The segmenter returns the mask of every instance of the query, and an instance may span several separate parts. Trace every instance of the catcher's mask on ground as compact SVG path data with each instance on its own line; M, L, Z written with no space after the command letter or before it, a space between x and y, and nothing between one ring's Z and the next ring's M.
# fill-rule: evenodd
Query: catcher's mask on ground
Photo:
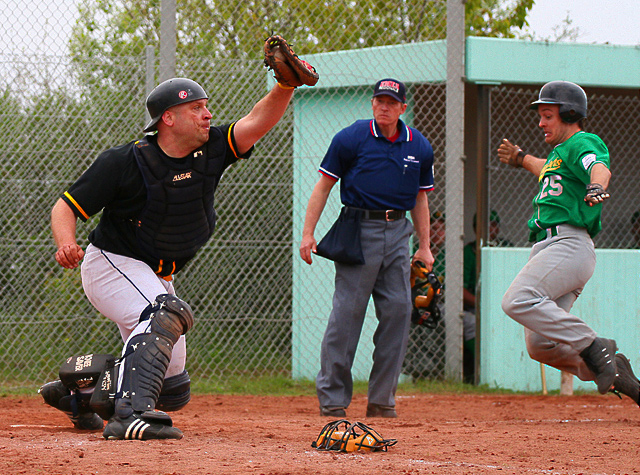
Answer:
M157 129L157 124L163 115L169 108L177 105L202 99L208 99L208 96L202 87L195 81L185 78L172 78L161 83L149 94L145 103L151 119L144 129L144 132L149 132Z
M587 97L585 91L578 85L574 83L566 81L551 81L543 86L540 91L538 100L531 103L530 109L538 109L539 104L555 104L560 106L559 109L560 118L567 123L575 123L582 119L587 117Z
M316 439L311 445L314 448L321 450L345 452L352 452L360 450L365 451L387 451L388 447L395 445L398 441L395 439L383 439L379 433L370 427L360 422L356 422L351 424L346 419L341 419L329 423L325 425Z

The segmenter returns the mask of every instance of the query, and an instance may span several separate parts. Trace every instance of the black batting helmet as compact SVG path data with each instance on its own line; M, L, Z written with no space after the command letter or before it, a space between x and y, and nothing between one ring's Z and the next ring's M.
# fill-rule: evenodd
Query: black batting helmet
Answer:
M146 106L151 118L150 122L144 127L144 132L149 132L157 129L156 125L166 110L173 106L202 99L209 99L203 88L195 81L185 78L173 78L160 83L148 96L146 100Z
M562 120L568 123L574 123L582 119L587 117L587 97L585 91L578 85L574 83L565 81L553 81L544 85L540 90L538 100L530 104L530 109L537 109L540 104L555 104L559 105L559 113Z

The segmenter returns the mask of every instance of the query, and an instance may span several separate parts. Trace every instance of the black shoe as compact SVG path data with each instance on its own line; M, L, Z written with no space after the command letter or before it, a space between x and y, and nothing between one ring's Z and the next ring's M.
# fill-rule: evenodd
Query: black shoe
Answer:
M161 411L146 411L142 413L136 412L125 418L115 416L110 419L103 431L103 438L110 440L139 440L162 439L182 439L183 435L182 431L172 426L172 421L169 415Z
M584 360L587 366L595 375L595 380L600 394L605 394L612 389L617 371L616 372L615 354L617 349L616 342L611 339L607 339L596 337L592 344L581 352L580 355Z
M320 416L331 417L342 418L346 417L346 411L344 407L328 406L320 406Z
M622 353L615 354L617 373L618 373L614 381L613 389L611 391L619 396L619 393L625 394L633 400L636 404L640 405L640 381L636 378L629 361Z
M64 386L60 380L56 380L45 384L37 391L43 398L45 403L65 413L69 418L76 429L92 431L102 430L104 425L103 421L96 413L92 411L88 403L89 395L77 394L72 394L70 390Z
M366 417L372 417L393 418L397 418L398 416L394 406L388 406L380 405L369 403L367 406Z

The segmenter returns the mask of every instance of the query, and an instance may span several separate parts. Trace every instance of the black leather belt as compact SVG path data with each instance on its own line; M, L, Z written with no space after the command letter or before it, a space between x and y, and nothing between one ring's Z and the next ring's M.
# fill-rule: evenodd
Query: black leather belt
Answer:
M383 220L388 221L392 221L402 219L406 217L406 211L400 210L368 210L356 208L350 208L348 209L359 210L362 214L362 219Z

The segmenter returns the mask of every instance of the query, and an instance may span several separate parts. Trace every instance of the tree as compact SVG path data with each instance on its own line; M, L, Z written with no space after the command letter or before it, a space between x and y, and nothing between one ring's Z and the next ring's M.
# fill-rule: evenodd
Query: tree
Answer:
M465 6L467 36L503 37L506 38L514 38L516 34L515 30L521 29L528 25L526 18L536 0L518 0L514 2L506 2L503 0L467 0Z
M296 50L302 54L441 39L446 35L446 0L372 0L355 2L350 0L326 0L322 2L309 2L305 0L250 0L243 2L224 0L177 0L178 55L211 58L260 59L262 41L274 31L295 42ZM80 7L81 14L72 36L71 49L75 59L82 60L107 56L142 56L146 45L158 46L160 26L160 0L96 0ZM466 0L467 34L477 36L515 37L514 31L526 25L526 17L535 0Z

